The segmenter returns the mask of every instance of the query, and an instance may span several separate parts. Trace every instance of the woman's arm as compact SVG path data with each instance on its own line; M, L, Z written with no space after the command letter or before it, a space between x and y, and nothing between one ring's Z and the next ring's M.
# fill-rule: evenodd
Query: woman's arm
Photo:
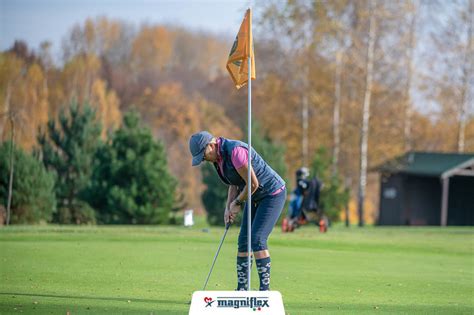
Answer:
M247 197L247 189L248 185L247 181L248 165L243 166L236 170L242 178L247 182L242 192L231 202L227 211L225 211L224 220L226 224L230 221L232 223L237 215L241 211L241 206L237 204L237 202L242 203L246 201ZM252 168L251 173L251 190L252 194L258 189L259 183L257 178Z
M248 166L249 165L245 164L243 166L238 169L237 170L237 171L242 178L243 178L246 183L245 187L244 188L240 194L238 195L236 199L238 199L241 203L246 201L248 193L247 194L248 188L247 178L248 176ZM259 185L259 183L257 178L254 172L253 167L251 170L251 190L252 194L258 189Z
M227 225L228 222L232 223L234 218L235 217L231 216L230 208L232 207L232 203L235 199L238 194L238 186L230 185L228 190L228 194L225 211L224 212L224 223Z
M232 201L237 197L238 193L238 186L230 185L228 191L228 193L226 205L226 210L228 210Z

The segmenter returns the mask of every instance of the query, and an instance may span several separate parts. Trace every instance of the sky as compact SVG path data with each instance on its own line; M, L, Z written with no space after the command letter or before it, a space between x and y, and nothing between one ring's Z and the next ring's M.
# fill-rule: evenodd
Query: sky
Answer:
M61 40L73 26L78 23L82 24L87 17L105 16L110 18L123 20L136 26L146 22L153 24L169 24L186 27L191 30L197 30L208 31L220 35L235 36L238 30L246 9L250 5L250 0L118 0L0 0L0 50L8 49L18 39L24 40L30 48L37 50L41 42L47 40L53 43L52 51L53 57L60 58Z

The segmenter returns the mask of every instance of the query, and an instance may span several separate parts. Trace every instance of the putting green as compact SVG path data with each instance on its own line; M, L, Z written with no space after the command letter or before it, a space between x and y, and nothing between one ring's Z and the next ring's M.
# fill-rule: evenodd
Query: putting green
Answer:
M210 228L206 233L204 223L194 227L77 227L42 226L0 228L0 314L152 314L187 314L192 291L202 288L224 228ZM287 313L296 315L321 313L354 314L380 313L385 314L472 314L474 310L474 228L394 228L368 227L364 228L336 226L323 235L312 225L289 234L282 234L278 227L272 233L269 243L272 256L272 288L282 293ZM235 257L238 229L233 227L228 233L207 288L213 290L233 290L235 285ZM254 289L258 287L258 276L254 268L252 279Z

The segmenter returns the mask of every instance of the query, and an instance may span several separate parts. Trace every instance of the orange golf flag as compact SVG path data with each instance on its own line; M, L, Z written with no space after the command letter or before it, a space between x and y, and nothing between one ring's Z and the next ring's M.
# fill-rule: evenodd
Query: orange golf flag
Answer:
M255 64L252 33L252 17L251 10L248 8L230 52L226 67L237 89L239 89L247 83L248 79L248 59L249 55L251 59L251 79L256 79Z

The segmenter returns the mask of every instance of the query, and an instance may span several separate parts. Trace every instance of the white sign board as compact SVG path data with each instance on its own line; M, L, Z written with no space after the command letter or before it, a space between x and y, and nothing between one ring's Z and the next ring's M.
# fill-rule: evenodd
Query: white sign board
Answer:
M193 215L193 211L192 209L190 210L185 210L184 215L184 226L187 227L195 225L194 224Z
M189 314L190 315L213 314L225 315L232 314L279 315L285 315L283 301L280 292L276 291L197 291L193 293Z

